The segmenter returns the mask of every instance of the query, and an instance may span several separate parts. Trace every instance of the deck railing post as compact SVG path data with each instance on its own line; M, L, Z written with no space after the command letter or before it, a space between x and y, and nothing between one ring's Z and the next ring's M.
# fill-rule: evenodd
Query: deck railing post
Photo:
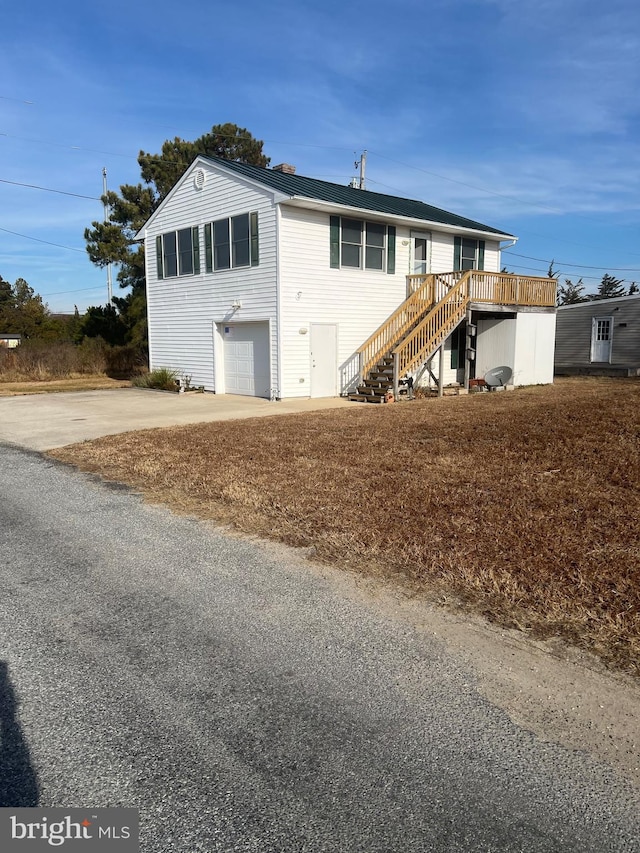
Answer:
M397 401L399 397L399 378L400 380L399 371L400 355L398 352L394 352L393 356L394 360L393 369L393 391L394 401Z

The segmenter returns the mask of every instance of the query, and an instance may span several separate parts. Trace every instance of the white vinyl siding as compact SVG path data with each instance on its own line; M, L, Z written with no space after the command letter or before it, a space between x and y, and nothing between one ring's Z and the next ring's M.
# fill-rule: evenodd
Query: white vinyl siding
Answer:
M454 270L454 234L431 230L431 272L445 272ZM499 242L485 239L484 262L484 271L499 272L501 259Z
M151 368L170 367L190 375L194 384L203 385L208 390L216 390L214 375L219 377L218 393L224 390L224 372L215 371L214 356L215 325L225 322L269 321L271 330L271 360L275 377L277 373L276 252L276 215L272 194L267 188L261 191L239 177L228 177L215 166L198 163L198 168L205 170L205 181L202 190L195 189L192 177L188 172L157 213L146 233L147 282L150 358ZM204 224L253 213L258 213L260 248L260 265L206 272L202 263L200 273L170 279L157 277L155 245L156 235L199 225L201 257L204 252ZM232 306L239 303L243 306L234 310Z
M282 347L286 357L283 362L282 392L285 397L310 396L310 324L338 324L338 354L337 383L338 393L344 393L352 383L358 371L355 351L366 339L406 297L406 276L409 263L408 229L406 246L396 237L396 274L358 268L332 268L330 264L330 218L326 213L283 205L280 226L280 260Z
M483 378L488 371L501 366L509 366L513 372L512 383L517 386L537 384L547 384L553 382L553 353L555 334L555 312L519 311L513 318L479 318L477 324L476 351L476 378Z
M332 268L330 261L330 217L323 212L282 205L280 232L280 263L283 366L282 393L284 397L310 396L310 323L338 323L338 393L345 393L353 384L358 372L356 350L367 338L398 306L406 297L406 277L410 270L411 258L411 233L416 227L396 225L396 241L395 273L381 275L379 271L359 268ZM431 271L453 271L454 235L433 230L432 235ZM494 271L499 269L499 244L494 241L485 241L485 268ZM446 382L456 381L456 370L446 369ZM451 363L448 346L444 364Z

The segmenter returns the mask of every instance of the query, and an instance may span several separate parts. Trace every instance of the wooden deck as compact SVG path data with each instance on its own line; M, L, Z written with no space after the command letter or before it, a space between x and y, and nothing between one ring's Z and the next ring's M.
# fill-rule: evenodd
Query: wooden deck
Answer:
M366 382L370 373L386 359L393 358L393 386L397 395L399 379L426 361L464 319L468 310L475 306L497 306L514 309L521 307L546 309L556 306L556 280L548 278L523 276L474 270L407 276L407 298L367 340L358 350L361 381Z

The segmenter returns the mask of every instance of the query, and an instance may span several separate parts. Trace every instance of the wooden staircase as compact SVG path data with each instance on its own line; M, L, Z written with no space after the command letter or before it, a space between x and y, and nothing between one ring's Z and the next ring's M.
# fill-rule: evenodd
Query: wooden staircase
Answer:
M349 399L360 402L384 403L390 390L398 400L401 381L427 363L466 316L472 302L488 304L541 306L548 307L555 305L555 280L549 279L513 276L509 274L469 270L463 272L444 273L410 277L411 294L358 350L360 383L356 392L349 395Z
M390 354L382 357L380 361L371 369L363 381L358 387L357 392L349 395L350 400L358 402L364 402L381 403L385 402L387 394L393 389L394 379L394 362L393 355Z
M371 355L362 365L360 374L363 378L355 393L348 395L352 401L380 403L385 401L390 390L398 400L401 379L431 358L438 348L465 317L469 299L469 272L427 276L420 289L411 294L408 298L360 349L359 353L369 353L371 340L383 344L372 363Z

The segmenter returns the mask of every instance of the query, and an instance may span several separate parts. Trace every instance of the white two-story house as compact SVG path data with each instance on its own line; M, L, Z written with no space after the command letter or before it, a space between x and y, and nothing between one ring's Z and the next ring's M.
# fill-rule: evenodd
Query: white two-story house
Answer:
M407 375L464 383L500 365L509 367L514 385L552 382L555 323L555 281L501 274L500 242L515 240L510 234L417 201L300 176L288 165L268 169L199 155L137 235L145 243L150 366L175 368L211 392L279 398L333 396L363 390L362 399L379 399L384 384L374 378L384 359L393 385Z

